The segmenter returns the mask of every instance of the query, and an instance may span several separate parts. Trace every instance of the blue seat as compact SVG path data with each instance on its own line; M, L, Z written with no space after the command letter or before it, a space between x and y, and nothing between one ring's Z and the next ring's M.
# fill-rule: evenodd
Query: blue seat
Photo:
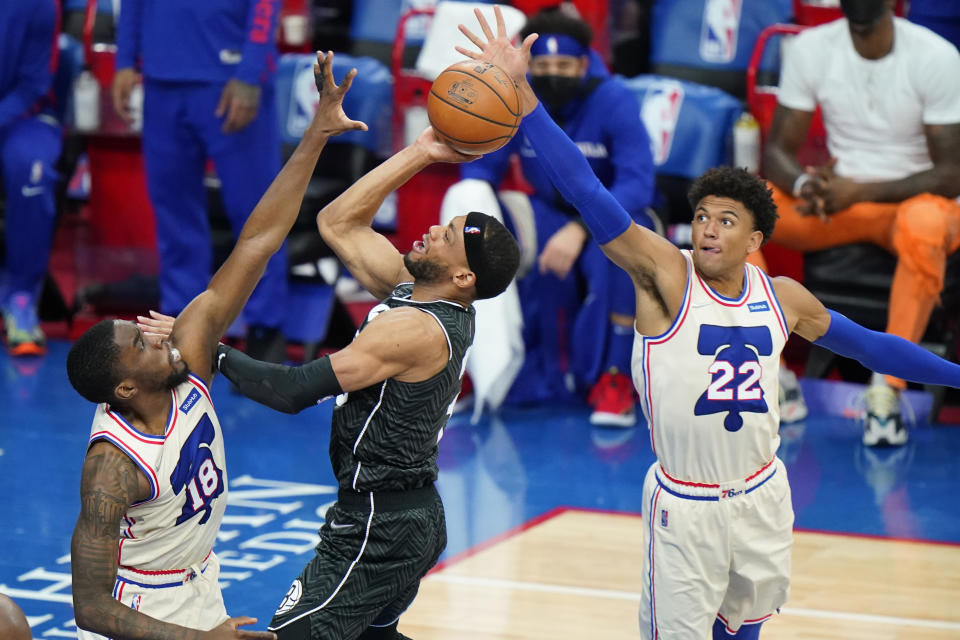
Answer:
M709 168L730 163L730 140L733 125L742 112L740 101L719 89L690 82L656 75L641 75L631 78L621 78L625 85L635 92L640 104L640 113L649 134L657 173L693 179Z
M792 0L660 0L652 6L650 67L656 73L718 87L741 99L745 97L745 73L755 41L762 29L774 23L789 22L792 14ZM762 69L775 69L779 67L776 50L772 50Z
M650 138L655 167L657 188L660 200L657 204L661 219L670 229L671 235L683 228L675 225L689 225L692 213L686 200L686 193L691 181L711 167L731 164L731 139L733 125L742 112L741 101L719 89L673 78L655 75L642 75L631 78L620 78L638 97L640 113ZM686 244L685 231L681 230L679 237L670 235L679 244Z

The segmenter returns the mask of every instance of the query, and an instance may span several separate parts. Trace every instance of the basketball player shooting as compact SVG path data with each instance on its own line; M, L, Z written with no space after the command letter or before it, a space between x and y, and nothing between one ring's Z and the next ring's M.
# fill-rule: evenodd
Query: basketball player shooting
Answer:
M475 158L452 150L429 127L411 144L365 175L318 214L317 225L325 242L367 290L384 300L372 309L352 342L340 351L295 368L257 361L232 348L221 346L219 368L247 396L277 410L294 413L337 395L330 436L330 457L339 486L337 502L327 512L316 553L294 581L268 627L282 640L360 639L367 640L404 638L397 630L398 619L414 599L423 576L434 566L447 542L442 502L436 490L438 444L458 394L474 332L474 300L499 296L513 279L519 262L519 247L500 221L478 211L455 217L448 225L432 225L404 256L370 226L385 197L433 162L463 162Z
M500 9L495 7L496 34L477 10L481 38L461 24L460 30L479 50L456 49L471 59L493 63L506 71L518 86L525 117L520 127L558 191L578 210L606 254L633 278L637 300L633 376L649 426L656 461L648 470L643 488L644 548L643 587L640 614L641 638L709 638L758 638L760 627L788 598L793 515L785 467L775 454L779 443L778 365L780 353L791 331L840 355L855 358L872 370L923 383L960 387L960 368L899 337L867 330L824 306L800 284L786 277L771 278L744 260L771 236L778 213L764 181L738 168L722 167L708 170L692 184L688 197L693 210L692 251L681 251L665 239L636 224L596 178L582 154L542 108L526 79L530 47L537 36L533 33L517 48L508 40Z
M347 118L341 104L356 72L352 70L339 87L333 82L332 53L318 53L314 73L320 96L317 110L298 147L250 215L231 254L204 290L177 317L167 340L146 337L135 323L104 319L78 338L66 360L70 382L84 398L98 404L82 471L81 511L72 536L71 553L74 611L80 640L108 637L117 640L274 640L274 633L241 630L237 627L257 622L253 617L227 617L218 582L219 564L212 550L227 502L227 480L222 432L209 395L219 338L238 315L273 254L279 249L298 215L302 199L320 153L329 137L351 130L365 130L367 125Z

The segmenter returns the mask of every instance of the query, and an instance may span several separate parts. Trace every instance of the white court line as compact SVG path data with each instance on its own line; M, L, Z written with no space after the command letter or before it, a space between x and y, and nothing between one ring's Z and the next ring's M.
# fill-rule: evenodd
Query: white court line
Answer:
M429 575L427 580L456 584L512 590L551 593L640 602L641 594L637 592L577 587L455 575L443 573ZM784 607L780 613L800 617L838 619L892 626L896 625L960 631L960 622L886 616L837 611L830 611L801 608Z

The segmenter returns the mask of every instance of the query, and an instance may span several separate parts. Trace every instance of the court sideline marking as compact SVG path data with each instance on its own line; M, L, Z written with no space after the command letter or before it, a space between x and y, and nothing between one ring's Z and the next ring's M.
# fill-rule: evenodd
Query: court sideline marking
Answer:
M639 603L642 594L636 592L578 587L456 575L439 572L428 576L425 580L442 582L453 584L519 591L539 592L617 600L629 600ZM886 616L838 611L831 611L801 608L783 607L781 614L812 618L820 618L844 620L885 625L898 625L960 631L960 622Z

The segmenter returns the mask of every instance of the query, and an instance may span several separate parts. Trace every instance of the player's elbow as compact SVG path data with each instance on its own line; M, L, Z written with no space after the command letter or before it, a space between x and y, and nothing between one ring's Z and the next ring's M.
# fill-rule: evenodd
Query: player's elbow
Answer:
M101 598L85 594L81 591L74 591L73 596L74 617L77 627L86 631L103 635L110 631L103 626L107 616L98 602Z

